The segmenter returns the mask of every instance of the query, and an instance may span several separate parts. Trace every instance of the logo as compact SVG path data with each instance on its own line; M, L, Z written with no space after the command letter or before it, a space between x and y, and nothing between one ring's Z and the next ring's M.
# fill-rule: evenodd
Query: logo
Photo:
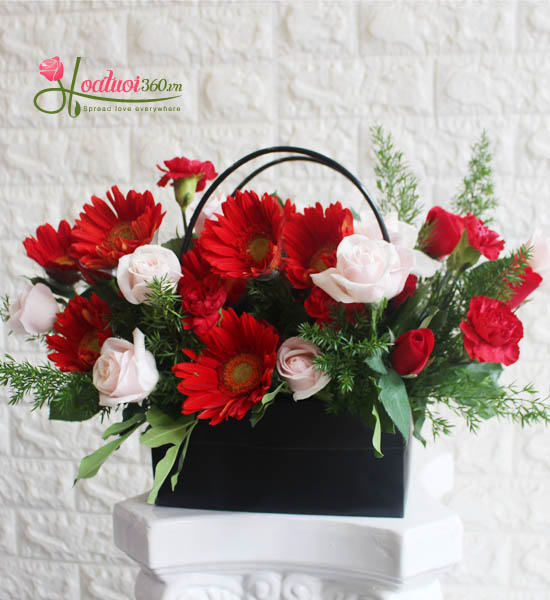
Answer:
M64 66L59 56L44 60L39 66L39 72L50 82L56 82L59 87L49 87L41 90L34 97L34 106L40 111L47 114L58 114L66 108L71 118L75 118L83 112L100 111L110 111L114 108L110 105L101 107L83 105L75 98L83 98L96 101L115 104L114 110L122 111L140 110L176 110L172 108L146 108L139 105L169 101L181 97L182 94L151 98L147 97L137 98L117 97L104 94L122 94L156 92L182 92L182 83L169 83L166 78L154 79L144 78L138 75L133 79L118 79L111 68L107 70L107 75L99 79L93 80L83 80L77 91L77 76L82 57L77 57L74 66L70 88L66 88L61 81L64 74ZM47 93L50 97L54 94L58 96L60 101L58 107L54 109L44 108L40 103L39 99Z

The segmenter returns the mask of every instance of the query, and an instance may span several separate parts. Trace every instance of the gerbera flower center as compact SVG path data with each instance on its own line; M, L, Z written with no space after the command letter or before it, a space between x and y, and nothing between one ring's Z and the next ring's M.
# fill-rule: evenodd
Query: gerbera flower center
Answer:
M270 248L270 240L264 235L257 235L249 242L248 247L248 251L252 258L256 261L261 261L266 258Z
M101 348L95 331L88 331L81 339L78 348L79 354L89 352L95 352L100 353Z
M71 258L65 255L63 256L56 257L54 262L59 265L66 266L73 266L75 263L74 259Z
M331 256L336 248L334 245L324 245L315 252L310 259L309 268L317 272L322 272L328 268L328 266L324 259Z
M112 242L118 238L129 240L137 239L135 235L130 222L129 221L125 221L119 223L112 228L108 235L108 242Z
M257 355L244 353L233 357L221 367L221 377L224 387L232 394L241 394L249 392L258 386L261 380L263 372L263 362Z

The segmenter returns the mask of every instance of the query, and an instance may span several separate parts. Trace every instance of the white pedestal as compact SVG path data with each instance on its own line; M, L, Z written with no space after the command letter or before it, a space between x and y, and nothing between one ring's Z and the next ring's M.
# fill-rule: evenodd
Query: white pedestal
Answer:
M405 517L401 519L242 513L167 508L147 505L143 495L117 504L114 511L114 533L117 546L142 566L136 584L136 600L442 600L438 577L460 559L462 544L462 525L457 515L427 493L421 484L428 472L442 488L441 479L434 477L440 469L432 468L412 476L416 484L410 488Z

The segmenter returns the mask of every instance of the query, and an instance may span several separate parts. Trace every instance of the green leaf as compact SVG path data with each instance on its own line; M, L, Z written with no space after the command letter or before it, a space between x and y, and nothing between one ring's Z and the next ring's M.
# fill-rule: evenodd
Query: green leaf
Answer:
M379 398L384 408L403 436L406 442L409 438L410 424L411 417L409 401L405 385L402 379L395 370L390 369L387 374L381 377L378 383L380 390Z
M182 470L184 462L186 456L191 434L197 422L195 420L195 424L189 428L180 456L176 472L171 476L171 488L173 492L178 482L179 476Z
M162 247L166 248L174 252L178 257L181 255L183 244L183 238L173 238L162 244Z
M147 499L147 503L154 504L160 488L169 474L176 460L179 449L182 442L172 446L168 449L165 455L157 464L155 470L153 487L151 490Z
M149 447L154 448L169 444L180 444L185 438L189 427L195 419L195 415L191 415L169 425L152 427L140 436L140 443Z
M117 423L113 424L106 429L102 437L104 440L111 436L116 435L122 433L126 431L131 427L135 425L137 426L145 421L145 413L136 413L130 418Z
M373 431L372 442L374 450L375 455L377 458L381 458L384 456L381 449L381 433L382 431L380 417L377 408L375 404L373 404L372 413L374 417L375 423Z
M121 446L124 441L133 433L138 426L134 426L133 428L123 435L101 447L93 453L87 456L81 461L78 474L75 483L82 479L94 477L108 457Z
M51 400L49 407L49 412L48 419L53 420L75 422L85 421L96 415L101 409L96 399L90 399L70 397L61 400Z
M387 369L383 363L380 351L375 351L372 355L366 358L364 362L375 372L384 375L387 373Z
M432 321L432 320L436 315L439 311L439 308L433 308L433 309L429 311L429 313L423 320L418 328L423 329L428 328Z
M169 426L175 422L173 418L169 415L156 406L151 406L146 414L146 419L149 424L153 427L162 426Z
M482 380L489 378L495 383L497 383L504 367L498 363L483 363L473 362L465 367L465 370L472 379L477 379Z
M250 420L252 427L255 427L259 421L263 418L268 407L273 403L275 399L278 394L286 384L283 382L278 386L271 392L265 394L262 398L260 402L256 405L251 413Z

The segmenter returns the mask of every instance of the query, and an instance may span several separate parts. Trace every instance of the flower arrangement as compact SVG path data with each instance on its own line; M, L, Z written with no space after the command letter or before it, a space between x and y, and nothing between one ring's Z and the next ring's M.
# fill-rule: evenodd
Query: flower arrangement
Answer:
M506 417L524 424L550 420L550 405L528 385L520 388L498 383L503 367L518 361L523 328L517 313L522 303L541 283L550 281L550 243L538 233L522 246L504 253L505 242L490 226L490 211L495 208L487 136L475 145L462 192L454 198L452 213L438 206L430 209L422 226L416 224L421 213L416 180L382 128L373 129L379 202L387 231L385 236L374 213L367 209L356 215L340 202L297 209L292 200L248 190L210 199L195 225L192 248L181 255L183 239L178 237L160 246L154 239L165 213L149 191L123 193L114 185L105 200L94 195L74 224L42 225L23 242L27 255L45 270L13 305L5 298L2 313L8 330L42 340L49 350L49 362L38 366L7 357L0 364L0 384L12 387L11 402L16 403L32 392L36 408L48 407L50 419L77 421L118 412L120 419L104 431L105 445L82 460L76 480L94 476L108 456L137 430L144 445L167 450L156 468L150 503L169 474L175 487L194 428L203 419L214 427L224 421L247 419L255 426L281 394L291 394L294 400L315 399L331 413L351 412L371 426L374 452L382 457L381 431L399 432L407 441L411 432L421 440L425 420L431 421L434 437L452 428L437 410L443 404L464 417L472 430L489 417ZM212 163L180 158L165 161L159 186L172 185L187 228L186 208L217 174Z

